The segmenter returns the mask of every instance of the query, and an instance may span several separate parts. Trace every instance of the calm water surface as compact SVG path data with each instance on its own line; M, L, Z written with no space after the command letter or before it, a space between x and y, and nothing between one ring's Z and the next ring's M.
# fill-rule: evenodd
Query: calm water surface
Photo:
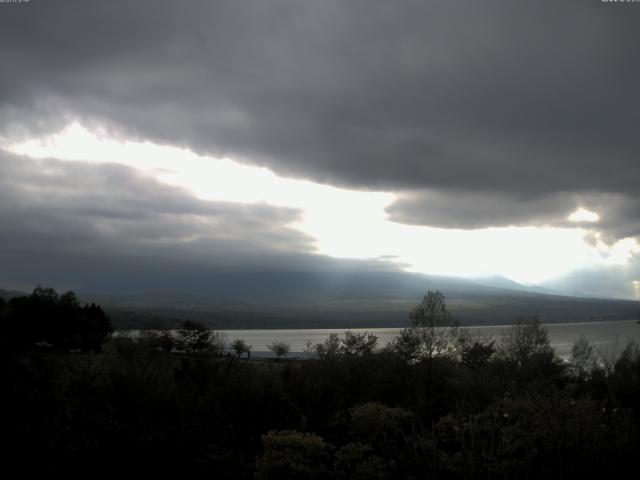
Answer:
M634 340L640 343L640 325L633 320L626 321L544 324L548 331L550 340L558 355L564 358L569 356L574 342L584 335L599 352L601 356L615 358L629 341ZM307 340L314 344L321 343L332 333L336 333L340 336L344 336L344 329L286 329L284 330L223 330L229 342L235 339L243 339L248 345L252 345L252 353L261 356L267 356L268 346L275 341L282 341L291 346L291 355L296 356L305 351ZM379 344L385 345L400 333L401 328L374 328L372 329L350 329L355 332L369 332L377 335ZM505 331L509 329L508 324L498 326L484 326L464 327L471 332L484 334L499 342Z

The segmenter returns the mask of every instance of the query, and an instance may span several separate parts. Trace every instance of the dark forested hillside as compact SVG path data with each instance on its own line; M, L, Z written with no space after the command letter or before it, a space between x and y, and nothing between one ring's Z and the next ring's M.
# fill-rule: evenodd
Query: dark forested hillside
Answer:
M410 324L391 345L381 350L374 335L348 332L344 338L332 336L312 349L312 359L287 361L285 345L275 360L250 360L250 347L239 343L235 355L222 355L221 336L194 322L183 322L177 333L148 332L138 336L102 336L95 352L66 343L43 344L48 326L70 325L80 336L94 323L88 315L69 325L59 313L71 297L42 289L18 302L0 302L3 344L20 346L1 349L0 380L4 386L0 421L10 444L2 450L4 467L18 464L23 471L40 467L68 474L101 465L101 470L143 469L147 474L177 472L183 475L206 472L212 478L259 479L512 479L584 478L620 474L635 465L635 454L640 446L640 347L630 343L616 359L601 359L585 339L575 343L569 363L558 360L550 346L546 331L535 316L519 319L500 344L458 329L440 293L430 292L409 312ZM15 312L20 301L38 305L37 317ZM5 328L18 321L32 327L26 341L19 330Z
M408 321L407 313L421 294L397 296L340 298L332 297L304 302L293 297L287 302L257 303L249 294L248 299L221 299L214 294L202 295L175 293L146 293L148 294L115 296L85 295L102 304L111 316L116 328L144 328L169 327L177 321L188 319L200 321L216 328L235 329L318 328L355 328L400 327L406 326ZM487 288L483 290L454 291L450 293L444 289L452 313L465 325L486 325L507 324L520 315L536 313L547 323L621 320L634 318L640 310L640 301L582 298L500 289Z

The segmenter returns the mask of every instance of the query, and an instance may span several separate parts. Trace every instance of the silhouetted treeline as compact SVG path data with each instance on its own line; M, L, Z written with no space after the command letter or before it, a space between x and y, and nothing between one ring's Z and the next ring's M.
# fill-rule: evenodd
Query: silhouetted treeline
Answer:
M99 351L107 336L113 331L110 320L100 307L93 304L81 306L73 292L69 291L61 295L51 288L37 287L31 295L16 297L7 302L0 299L0 347L4 350L19 350L31 348L35 346L63 351Z
M175 335L165 332L107 338L99 353L35 347L2 351L3 408L0 412L4 436L11 446L4 450L7 459L65 470L91 465L191 473L206 472L211 478L268 479L503 479L591 478L597 475L615 475L634 467L640 446L640 349L630 344L615 361L603 362L585 340L576 343L570 363L556 358L542 325L535 318L519 320L500 344L464 333L447 314L444 299L431 292L411 314L412 323L392 345L380 349L374 335L350 333L343 338L329 337L310 360L252 360L222 353L220 336L190 324ZM2 305L3 326L17 318Z

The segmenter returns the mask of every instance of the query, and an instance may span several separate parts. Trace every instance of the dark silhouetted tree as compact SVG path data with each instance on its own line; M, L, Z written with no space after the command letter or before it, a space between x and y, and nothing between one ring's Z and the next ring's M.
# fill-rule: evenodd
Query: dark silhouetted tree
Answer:
M2 332L3 341L12 349L32 348L36 346L68 351L76 350L80 351L99 350L107 337L113 330L109 318L100 307L94 304L81 306L73 292L69 291L60 296L54 289L37 286L31 295L13 298L4 308Z
M516 362L519 364L523 364L534 357L539 356L553 356L553 350L551 346L546 328L543 326L537 315L527 317L522 317L516 320L509 329L504 332L500 347L500 351L503 356Z
M598 366L597 361L597 356L595 350L588 340L584 335L581 335L580 339L574 342L572 347L571 354L569 361L572 373L580 377L583 377L589 374Z
M377 346L378 337L367 332L357 333L359 332L346 331L344 338L341 339L342 347L341 347L343 354L351 356L361 356L373 354Z
M290 346L284 342L280 341L276 341L268 346L269 350L273 352L278 360L282 357L286 357L290 350Z
M330 358L334 358L341 354L341 343L339 335L335 333L331 333L321 344L317 344L315 348L317 354L319 358L323 359Z
M388 348L391 352L401 358L405 363L414 363L420 356L420 339L415 330L411 328L406 328L401 331L399 335L393 339Z
M447 309L444 295L438 291L429 291L424 297L422 301L414 308L410 314L411 325L410 329L417 339L419 343L419 351L422 357L431 360L436 356L450 352L457 333L458 324L454 317L449 313Z
M460 329L457 336L456 343L456 348L459 360L470 369L474 370L487 364L496 351L495 341L481 335L471 333L466 329Z
M240 358L245 352L249 357L252 346L248 346L244 340L242 339L235 339L235 340L231 342L231 347L235 352L238 358Z
M198 353L207 353L217 355L221 355L223 351L225 340L224 334L213 330L206 326L198 322L187 320L182 322L177 330L177 334L176 343L178 348L189 354Z

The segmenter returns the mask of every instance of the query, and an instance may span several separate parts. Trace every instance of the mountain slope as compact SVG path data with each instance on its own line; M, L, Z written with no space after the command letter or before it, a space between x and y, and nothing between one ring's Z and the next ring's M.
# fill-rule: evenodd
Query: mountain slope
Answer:
M640 309L640 302L573 297L536 292L506 279L499 279L493 282L510 288L483 285L480 281L397 272L337 272L320 274L316 272L261 272L229 275L222 274L179 282L180 288L105 295L92 291L80 291L80 298L103 304L120 327L129 328L172 325L182 319L194 319L222 328L320 328L395 327L407 325L409 312L428 290L440 290L445 294L449 309L464 324L507 324L520 316L538 314L544 322L563 322L631 319Z

